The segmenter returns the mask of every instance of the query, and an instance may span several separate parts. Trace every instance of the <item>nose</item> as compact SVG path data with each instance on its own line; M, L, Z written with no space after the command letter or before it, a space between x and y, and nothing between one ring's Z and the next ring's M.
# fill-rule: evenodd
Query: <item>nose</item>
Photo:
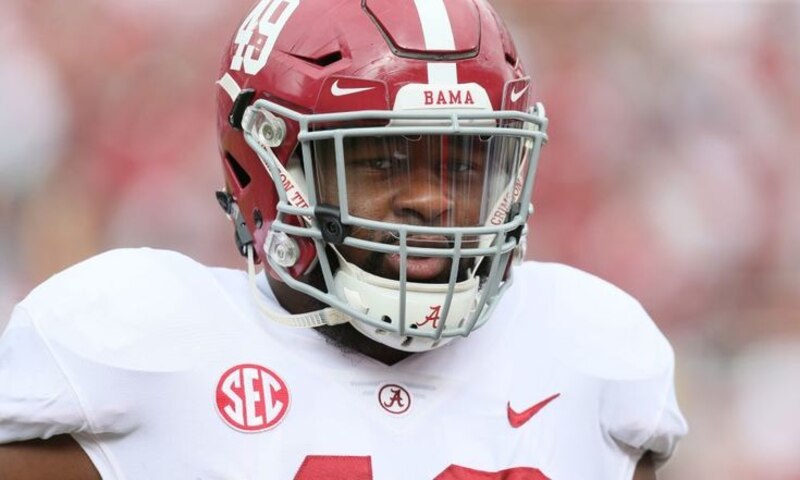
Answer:
M431 226L446 226L453 207L453 202L447 191L447 185L437 172L432 172L427 168L416 168L411 172L405 184L400 186L393 197L393 202L392 206L394 215L404 223Z

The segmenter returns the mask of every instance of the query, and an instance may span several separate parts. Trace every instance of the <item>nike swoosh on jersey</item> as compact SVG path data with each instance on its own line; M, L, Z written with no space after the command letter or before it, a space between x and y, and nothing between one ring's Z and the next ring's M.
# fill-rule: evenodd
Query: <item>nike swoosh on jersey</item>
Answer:
M560 393L556 393L527 409L521 412L517 412L513 410L509 401L507 405L507 414L510 425L514 428L519 428L527 422L543 408L553 400L560 396Z
M510 99L512 103L514 103L518 101L520 97L524 94L527 89L529 88L530 84L527 84L524 88L519 91L512 89L510 96Z
M362 92L374 89L374 86L366 87L354 87L356 88L339 87L339 81L337 80L331 85L331 94L338 97L340 96L344 96Z

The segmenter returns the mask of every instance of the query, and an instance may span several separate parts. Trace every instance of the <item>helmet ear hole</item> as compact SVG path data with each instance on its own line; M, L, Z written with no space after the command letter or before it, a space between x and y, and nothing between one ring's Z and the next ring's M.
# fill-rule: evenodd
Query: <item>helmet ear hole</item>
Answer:
M237 185L238 189L243 189L248 186L251 181L251 177L236 159L227 151L224 156L226 165L231 177L234 179Z
M517 64L517 58L514 57L510 52L506 52L505 55L505 59L508 64L513 68L515 68Z

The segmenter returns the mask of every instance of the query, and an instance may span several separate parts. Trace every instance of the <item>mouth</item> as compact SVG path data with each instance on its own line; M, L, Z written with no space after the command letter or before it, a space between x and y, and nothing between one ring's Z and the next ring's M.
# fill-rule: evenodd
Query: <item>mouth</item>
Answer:
M406 276L407 280L417 282L431 282L435 280L439 280L446 275L449 268L450 259L443 257L407 257L406 262ZM399 278L401 269L401 262L399 254L391 254L386 256L385 263L388 271L392 273L392 277Z
M451 261L448 257L428 257L408 256L405 263L406 277L408 281L420 282L443 283L448 280ZM449 247L449 241L443 236L416 236L408 239L407 243L409 247L436 248L444 248ZM384 257L384 266L391 277L399 279L402 268L400 254L389 254Z
M409 282L434 284L449 283L453 259L448 256L407 256L405 264L406 278ZM367 256L359 255L362 249L343 247L341 252L345 258L367 272L391 280L399 280L402 269L400 253L369 252ZM436 249L450 249L454 248L452 240L442 235L414 235L407 238L407 246L412 247ZM475 258L469 257L464 257L460 259L456 281L462 281L469 277L469 269L475 264ZM371 239L387 245L399 246L398 238L392 236L388 236L382 239ZM468 246L477 243L472 239L465 239L461 248L472 248Z

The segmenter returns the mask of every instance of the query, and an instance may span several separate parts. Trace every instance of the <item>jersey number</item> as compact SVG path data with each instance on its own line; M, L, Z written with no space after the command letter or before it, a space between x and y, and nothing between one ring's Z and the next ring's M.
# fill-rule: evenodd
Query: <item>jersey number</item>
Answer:
M306 457L295 476L295 480L313 480L323 478L327 480L373 480L371 457L367 456L317 456L311 455ZM432 480L550 480L537 469L526 467L515 467L496 472L485 472L455 465L451 465Z

